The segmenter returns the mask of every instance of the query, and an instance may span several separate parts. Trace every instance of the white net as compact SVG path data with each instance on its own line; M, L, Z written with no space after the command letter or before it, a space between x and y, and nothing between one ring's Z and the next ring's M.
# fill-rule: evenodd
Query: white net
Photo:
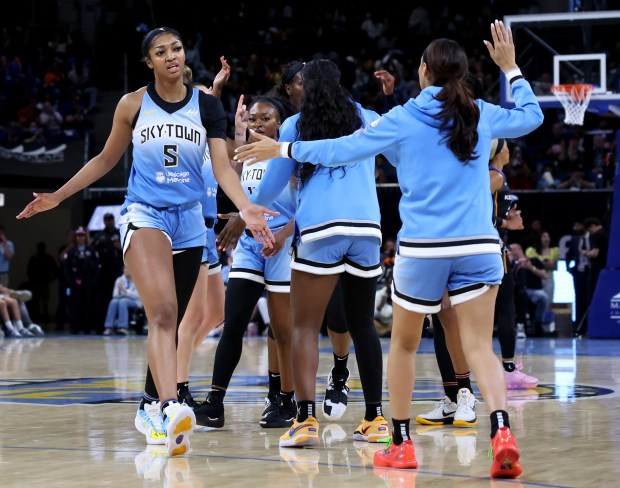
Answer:
M560 101L564 109L565 113L564 123L571 125L583 125L585 112L589 103L592 91L595 86L586 84L566 84L564 85L556 85L552 86L551 90Z

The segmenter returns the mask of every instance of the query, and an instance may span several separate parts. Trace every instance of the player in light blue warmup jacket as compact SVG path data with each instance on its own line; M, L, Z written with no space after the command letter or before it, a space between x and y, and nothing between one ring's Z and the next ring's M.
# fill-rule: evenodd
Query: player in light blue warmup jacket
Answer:
M389 429L381 408L382 380L382 357L380 343L374 325L374 302L377 276L381 274L380 257L381 234L380 215L374 176L374 154L361 163L342 168L331 168L298 163L291 159L278 158L270 163L270 170L250 199L255 202L272 202L286 185L292 174L298 177L298 197L295 215L295 241L292 254L291 299L293 318L293 340L292 347L293 369L298 411L295 423L280 439L280 446L316 445L319 441L315 411L316 377L318 365L318 337L327 305L337 282L341 277L347 320L356 351L366 406L364 417L353 438L378 442L389 439ZM333 61L315 60L306 64L302 71L305 97L300 113L287 119L280 130L280 141L311 140L332 135L349 134L379 118L377 113L361 108L339 83L340 73Z
M492 208L487 157L493 137L512 138L526 135L540 126L544 117L534 94L515 63L515 51L511 33L500 21L491 24L492 43L485 41L491 57L504 73L511 85L516 107L510 110L474 99L465 82L467 74L467 56L458 44L447 39L434 40L425 50L418 70L422 91L418 97L392 110L369 126L351 135L337 139L283 144L263 140L238 150L238 161L261 160L279 154L304 161L333 166L360 161L381 151L397 169L402 195L400 205L401 227L393 284L394 320L388 364L388 381L394 428L393 445L375 455L375 466L417 468L414 449L409 433L410 402L415 376L415 354L419 344L424 315L439 311L443 292L447 288L457 316L463 349L491 415L491 434L494 460L491 469L491 477L517 477L521 472L518 448L510 430L506 404L506 387L502 368L492 349L493 312L497 288L503 274L499 236L490 218Z

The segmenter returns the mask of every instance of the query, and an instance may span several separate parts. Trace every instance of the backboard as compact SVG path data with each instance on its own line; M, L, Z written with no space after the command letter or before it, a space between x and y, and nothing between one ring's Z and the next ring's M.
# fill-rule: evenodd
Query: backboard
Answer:
M503 19L505 24L511 28L517 52L517 62L525 77L532 85L542 108L556 107L561 108L561 104L551 91L551 86L555 84L568 84L587 83L595 86L587 111L604 114L610 110L620 116L620 44L616 46L620 29L620 11L607 11L539 14L507 16ZM515 106L510 89L503 75L500 79L501 105L508 107Z

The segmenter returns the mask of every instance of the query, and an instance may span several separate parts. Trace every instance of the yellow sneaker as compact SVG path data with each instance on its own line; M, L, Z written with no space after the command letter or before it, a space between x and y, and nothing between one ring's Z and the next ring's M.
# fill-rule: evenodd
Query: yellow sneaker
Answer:
M382 416L377 416L372 422L362 419L362 422L355 431L353 435L354 440L372 442L388 442L391 437L387 420Z
M282 447L291 447L314 446L319 445L319 424L315 417L308 417L305 421L299 422L295 419L293 425L280 437L279 446Z

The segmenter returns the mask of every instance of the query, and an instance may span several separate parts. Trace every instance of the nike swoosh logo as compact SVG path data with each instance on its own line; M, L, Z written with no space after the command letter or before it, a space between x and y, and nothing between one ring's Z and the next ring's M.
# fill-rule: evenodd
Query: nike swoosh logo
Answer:
M365 434L372 425L367 426L366 428L362 428L361 433L364 434Z
M454 412L448 412L446 413L445 409L444 411L443 409L442 414L444 417L448 417L454 414Z
M307 427L311 428L313 424L307 423L303 424L301 424L298 426L294 428L291 428L288 435L292 437L296 432L302 428ZM309 430L313 430L315 429L311 429Z
M144 113L146 115L148 115L155 112L156 110L154 109L152 110L145 110Z

